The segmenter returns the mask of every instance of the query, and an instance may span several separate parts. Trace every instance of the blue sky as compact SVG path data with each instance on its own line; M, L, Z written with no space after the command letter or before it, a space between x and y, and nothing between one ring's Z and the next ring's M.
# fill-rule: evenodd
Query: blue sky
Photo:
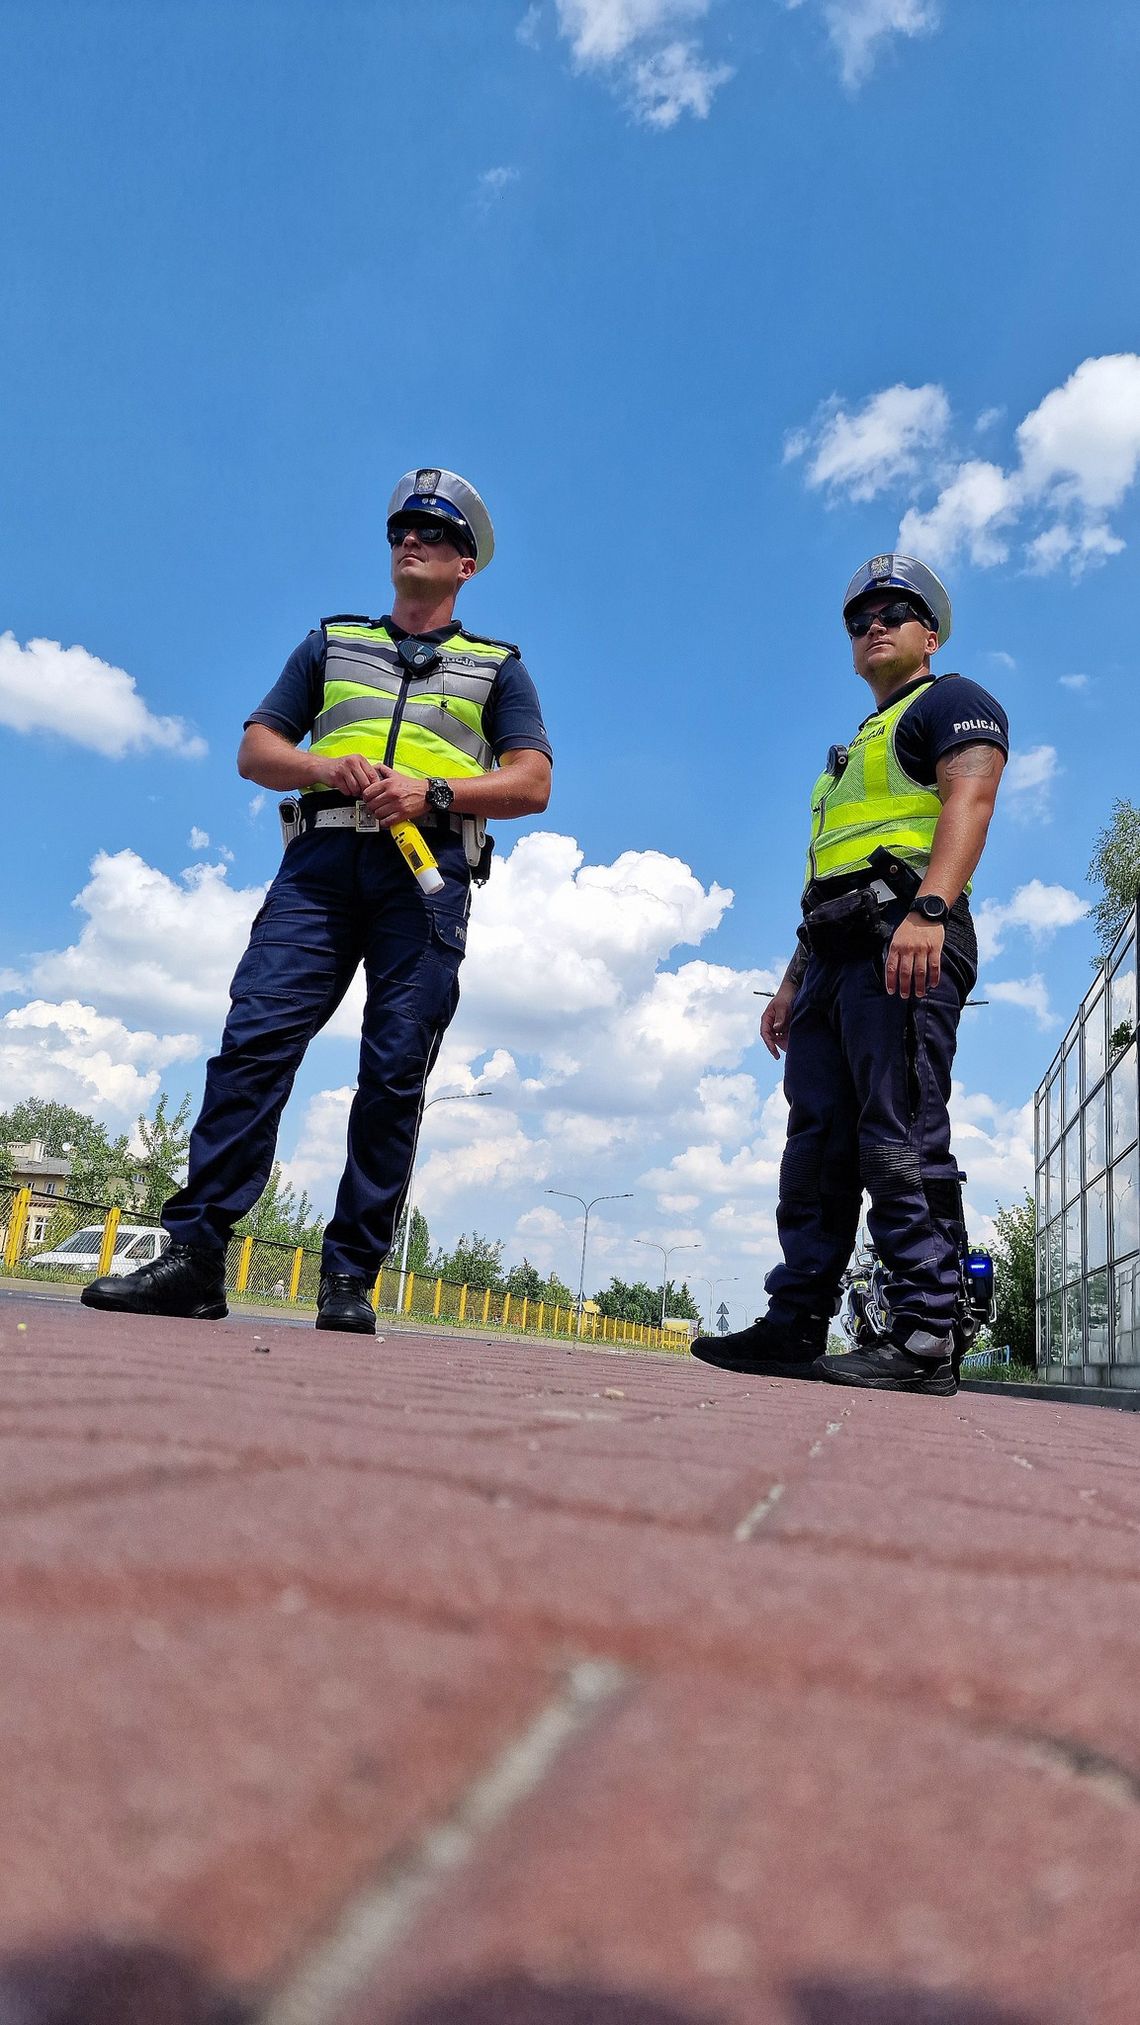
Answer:
M246 925L276 861L276 821L232 767L241 721L320 613L387 606L383 505L400 470L436 460L470 475L492 507L500 548L462 609L468 624L520 641L543 698L557 754L555 797L540 824L503 830L497 876L478 901L463 1006L434 1088L495 1087L495 1101L434 1111L424 1134L423 1201L441 1238L475 1224L569 1273L577 1240L545 1188L635 1191L599 1223L595 1278L653 1260L632 1237L692 1243L753 1313L768 1262L782 1117L776 1068L755 1042L757 999L789 951L800 879L806 793L823 754L865 711L838 617L842 587L859 560L906 535L949 581L957 623L942 663L986 682L1009 708L1015 756L976 893L987 926L986 1009L963 1022L958 1112L976 1222L1028 1179L1025 1103L1090 972L1084 867L1114 795L1134 794L1132 647L1140 432L1139 286L1128 226L1137 198L1137 18L1105 5L997 8L972 0L513 0L195 5L1 0L6 82L0 238L10 306L1 330L0 721L8 728L10 851L1 951L0 1098L54 1093L124 1123L161 1087L198 1092ZM351 1009L306 1063L281 1136L293 1172L328 1204L354 1059Z

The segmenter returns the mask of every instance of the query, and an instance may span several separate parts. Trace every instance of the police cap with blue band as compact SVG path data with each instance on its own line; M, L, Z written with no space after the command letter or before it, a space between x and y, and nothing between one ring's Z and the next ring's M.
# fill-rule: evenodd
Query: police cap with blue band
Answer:
M944 586L934 572L917 559L897 553L877 555L860 567L850 581L844 597L843 612L845 619L852 606L871 593L895 589L910 593L929 616L941 647L950 637L952 622L951 600Z
M454 531L459 546L475 558L477 572L485 567L494 554L494 531L487 508L476 490L458 474L444 469L425 467L405 473L394 489L388 508L387 525L442 522Z

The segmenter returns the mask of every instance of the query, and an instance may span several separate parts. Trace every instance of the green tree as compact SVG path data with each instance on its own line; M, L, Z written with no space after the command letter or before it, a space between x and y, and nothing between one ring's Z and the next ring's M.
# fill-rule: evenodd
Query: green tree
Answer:
M660 1322L661 1302L660 1288L651 1289L646 1282L626 1283L615 1275L608 1287L595 1294L594 1298L601 1313L612 1319L656 1325Z
M186 1095L175 1113L170 1113L168 1096L164 1091L157 1100L152 1119L140 1114L137 1128L143 1151L135 1163L136 1174L135 1209L144 1216L157 1216L164 1204L184 1180L190 1133L188 1128L191 1106L190 1095Z
M71 1106L52 1100L33 1097L24 1099L0 1116L0 1145L40 1141L48 1158L70 1160L69 1173L63 1193L90 1204L129 1206L133 1199L134 1165L125 1133L112 1140L103 1124Z
M125 1209L134 1208L137 1188L136 1163L131 1153L127 1134L121 1134L112 1140L102 1123L78 1115L73 1139L70 1143L70 1170L65 1193L83 1202L104 1206L116 1205Z
M429 1269L451 1282L482 1288L491 1287L492 1291L501 1292L504 1287L502 1268L503 1240L492 1241L473 1231L470 1237L462 1233L452 1252L441 1252L430 1264Z
M305 1190L298 1198L292 1185L283 1181L281 1163L274 1162L269 1181L255 1206L236 1226L236 1235L251 1235L261 1240L318 1250L323 1237L324 1219L316 1213Z
M409 1241L408 1268L418 1274L426 1273L432 1268L432 1254L429 1227L423 1213L417 1208L413 1208ZM390 1266L398 1268L401 1263L408 1210L406 1204L396 1228L387 1262Z
M1093 919L1102 953L1108 954L1116 937L1136 902L1140 883L1140 808L1123 797L1113 801L1110 821L1096 838L1093 856L1088 867L1088 878L1100 891L1093 909Z
M667 1316L699 1322L702 1320L701 1310L694 1299L686 1281L677 1289L673 1282L668 1282L666 1288L665 1312Z
M511 1269L506 1278L506 1289L513 1299L526 1297L530 1302L543 1302L551 1306L570 1306L574 1300L570 1290L554 1273L543 1279L536 1267L524 1258L522 1264Z
M1009 1344L1013 1361L1032 1367L1036 1361L1035 1338L1036 1247L1035 1242L1035 1214L1032 1196L1027 1192L1022 1200L1012 1206L999 1209L995 1220L996 1232L991 1248L994 1260L997 1303L996 1318L991 1331L992 1340L999 1345Z
M659 1326L662 1312L662 1289L660 1284L654 1288L643 1282L628 1284L615 1277L608 1288L594 1296L602 1314L615 1319ZM667 1316L700 1322L703 1317L685 1282L679 1288L671 1280L665 1286L665 1312Z

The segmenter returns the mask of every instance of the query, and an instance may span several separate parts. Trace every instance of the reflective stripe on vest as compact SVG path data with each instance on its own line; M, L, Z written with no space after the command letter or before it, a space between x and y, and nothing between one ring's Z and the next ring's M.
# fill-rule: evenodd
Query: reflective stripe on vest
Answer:
M311 750L335 756L353 752L422 779L432 775L473 776L490 770L494 754L484 735L483 713L500 668L514 650L499 643L485 642L458 631L438 646L438 662L427 674L407 680L390 633L380 624L329 621L325 625L325 676L322 707L314 723ZM391 760L387 754L397 711L400 720Z
M847 766L839 777L824 772L812 790L812 835L809 847L805 883L867 869L871 853L880 845L922 872L928 863L942 803L936 791L913 780L900 764L895 747L895 729L907 710L931 686L932 680L868 720L850 745Z

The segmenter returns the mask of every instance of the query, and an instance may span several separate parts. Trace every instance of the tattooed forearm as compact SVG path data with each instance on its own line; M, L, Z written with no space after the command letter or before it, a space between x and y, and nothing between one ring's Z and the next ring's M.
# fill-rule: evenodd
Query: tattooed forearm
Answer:
M964 746L947 758L941 770L945 778L954 779L970 776L990 778L999 770L1003 762L999 750L989 743Z
M789 964L785 976L785 981L798 987L802 982L807 969L808 959L808 952L802 944L798 944Z

